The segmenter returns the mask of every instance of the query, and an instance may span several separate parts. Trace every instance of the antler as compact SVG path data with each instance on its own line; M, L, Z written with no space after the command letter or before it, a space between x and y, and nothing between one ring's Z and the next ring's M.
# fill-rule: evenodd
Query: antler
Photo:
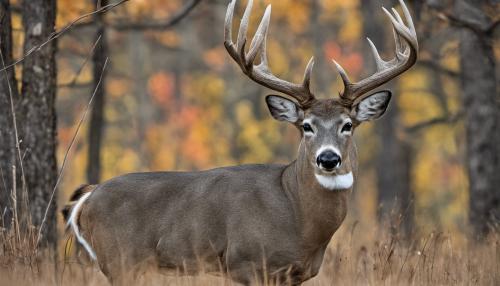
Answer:
M418 51L418 42L414 25L408 9L403 0L399 0L403 10L408 26L405 25L401 17L393 7L392 9L394 16L384 8L382 8L393 24L393 29L396 45L396 57L389 61L382 60L373 42L368 37L367 39L371 47L372 52L376 62L377 70L373 75L358 82L352 83L343 68L334 60L333 60L344 83L344 90L340 97L347 105L352 105L361 100L361 96L367 92L374 89L401 74L414 65L417 59Z
M249 0L240 24L236 46L232 41L232 22L236 0L232 0L228 7L225 20L224 33L224 44L229 54L239 65L242 71L251 79L260 84L269 88L289 95L297 100L301 106L306 106L313 102L315 98L310 89L310 78L314 62L312 57L305 70L304 76L302 84L297 84L283 80L275 76L269 69L266 50L266 43L271 11L271 5L268 5L256 32L251 42L248 53L245 53L246 37L250 15L253 3L253 1ZM260 51L260 62L257 66L254 63L256 56Z

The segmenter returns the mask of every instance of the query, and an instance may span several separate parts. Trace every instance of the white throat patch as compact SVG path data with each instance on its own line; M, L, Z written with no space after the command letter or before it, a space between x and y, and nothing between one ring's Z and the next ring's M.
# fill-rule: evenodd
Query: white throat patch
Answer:
M331 190L337 190L348 189L352 187L354 179L353 176L352 172L349 172L349 173L338 175L327 176L323 175L315 174L315 176L319 184L325 188Z

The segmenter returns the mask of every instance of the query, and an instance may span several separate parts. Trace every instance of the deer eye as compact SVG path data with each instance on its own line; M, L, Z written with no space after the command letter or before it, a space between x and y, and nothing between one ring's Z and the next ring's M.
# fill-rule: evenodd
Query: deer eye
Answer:
M302 127L304 131L305 132L314 133L312 128L310 124L308 123L304 123L302 126Z
M353 127L351 122L347 122L342 128L341 130L342 134L344 132L350 132L352 131L352 127Z

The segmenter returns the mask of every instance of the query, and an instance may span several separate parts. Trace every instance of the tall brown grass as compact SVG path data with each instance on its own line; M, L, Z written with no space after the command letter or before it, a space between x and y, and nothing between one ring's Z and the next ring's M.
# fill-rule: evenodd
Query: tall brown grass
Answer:
M396 234L378 225L357 229L357 223L347 221L334 236L326 253L319 275L304 284L307 285L500 285L500 240L498 235L492 235L481 242L468 240L463 235L439 232L433 232L423 235L402 239ZM60 254L57 261L50 252L36 250L35 242L36 230L29 231L22 236L14 228L3 229L0 234L0 285L109 285L96 264L89 261L83 253L70 255ZM163 275L151 271L140 276L132 285L234 285L230 280L207 274L202 274L195 276L183 276L179 274Z

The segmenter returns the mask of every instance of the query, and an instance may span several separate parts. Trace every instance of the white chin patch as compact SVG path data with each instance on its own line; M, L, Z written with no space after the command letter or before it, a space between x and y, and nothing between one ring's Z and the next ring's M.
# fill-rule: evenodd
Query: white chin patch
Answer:
M331 190L337 190L348 189L352 187L354 179L353 176L352 172L348 172L350 173L335 175L331 175L331 176L315 174L315 176L319 184L325 188Z

